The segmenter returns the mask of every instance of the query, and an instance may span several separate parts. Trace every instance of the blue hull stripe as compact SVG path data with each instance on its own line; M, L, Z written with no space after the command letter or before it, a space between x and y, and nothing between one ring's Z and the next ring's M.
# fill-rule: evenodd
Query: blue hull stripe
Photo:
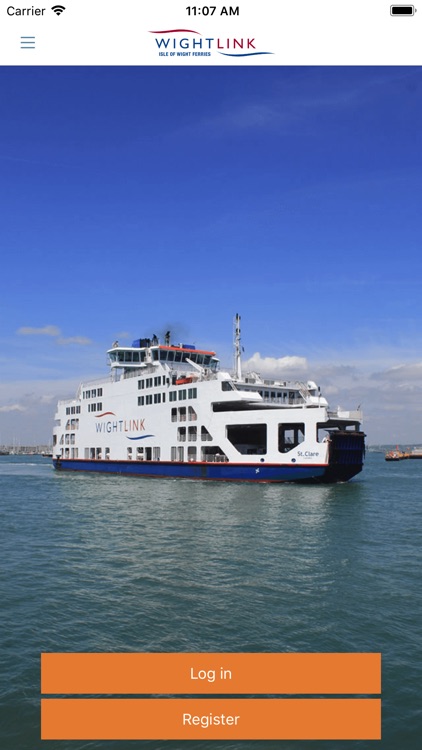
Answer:
M230 481L290 482L322 479L327 469L327 465L277 465L222 463L195 463L161 462L147 461L143 462L131 461L113 461L81 459L61 459L54 462L55 468L60 470L81 471L152 477L185 478Z

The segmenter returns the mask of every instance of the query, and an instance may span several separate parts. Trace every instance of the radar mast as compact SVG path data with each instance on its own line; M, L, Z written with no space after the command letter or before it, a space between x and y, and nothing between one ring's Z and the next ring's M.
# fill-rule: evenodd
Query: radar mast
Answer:
M241 344L240 315L236 314L234 322L234 347L235 369L235 375L237 380L241 380L242 376L241 365L241 351L242 349Z

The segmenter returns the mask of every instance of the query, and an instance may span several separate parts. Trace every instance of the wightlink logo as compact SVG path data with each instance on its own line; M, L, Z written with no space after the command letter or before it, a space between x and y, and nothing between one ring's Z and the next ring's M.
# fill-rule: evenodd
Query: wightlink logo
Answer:
M114 419L117 415L112 412L105 412L96 416L96 420L102 420L95 422L96 433L141 433L146 431L145 423L145 419ZM154 436L150 434L139 434L141 435L132 436L126 435L127 438L131 440L138 440ZM103 418L108 417L108 419Z
M273 54L272 52L259 50L255 37L205 37L200 32L190 29L168 29L170 30L152 31L148 33L155 35L155 43L159 57L191 57L210 56L214 53L232 57L247 57Z

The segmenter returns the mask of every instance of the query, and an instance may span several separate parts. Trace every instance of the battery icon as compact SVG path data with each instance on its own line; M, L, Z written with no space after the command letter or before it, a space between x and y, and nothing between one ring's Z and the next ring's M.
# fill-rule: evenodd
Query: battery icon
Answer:
M413 16L415 12L415 7L412 5L391 5L390 8L390 14L393 16Z

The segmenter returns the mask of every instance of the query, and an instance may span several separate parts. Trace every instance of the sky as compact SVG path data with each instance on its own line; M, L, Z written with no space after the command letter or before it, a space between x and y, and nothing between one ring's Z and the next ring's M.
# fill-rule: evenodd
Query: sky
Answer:
M224 369L232 368L233 315L240 313L242 321L243 367L268 376L316 381L333 407L362 408L369 444L393 443L422 444L422 307L421 296L422 246L422 68L396 67L207 67L0 68L0 248L2 264L0 311L0 445L49 443L57 399L73 397L79 383L107 373L106 351L116 338L123 344L171 329L173 339L216 350Z

